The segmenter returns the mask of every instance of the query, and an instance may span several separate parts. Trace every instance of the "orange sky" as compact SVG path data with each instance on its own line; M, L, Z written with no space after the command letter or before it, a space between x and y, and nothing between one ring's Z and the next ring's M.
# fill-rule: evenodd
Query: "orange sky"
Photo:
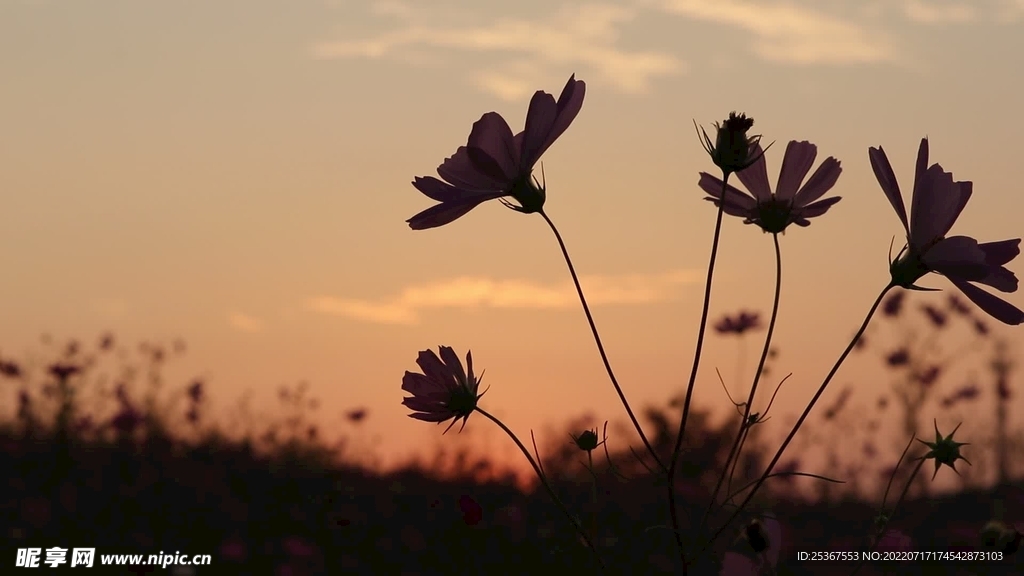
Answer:
M1019 96L1024 87L1016 56L1024 51L1024 6L1018 1L848 3L644 0L619 3L437 2L428 10L405 2L226 2L182 4L24 0L0 2L0 69L5 77L0 115L0 303L0 352L13 356L37 350L38 334L89 338L110 327L127 339L184 337L191 347L180 374L208 374L214 397L227 404L249 388L267 402L280 384L310 379L326 423L356 405L372 410L363 438L377 437L389 458L431 448L443 430L407 419L399 383L420 349L445 344L472 351L491 388L484 406L522 433L587 411L612 420L624 417L606 377L553 237L538 216L521 216L491 202L441 230L411 231L403 221L433 203L410 186L463 144L479 115L496 109L519 131L533 90L559 93L570 73L587 82L587 100L573 125L544 156L550 217L558 224L581 273L616 373L636 406L663 401L684 385L690 366L715 211L696 186L699 171L712 169L693 132L692 118L708 126L734 109L751 114L766 141L779 141L767 158L773 185L787 141L807 139L842 162L844 172L833 192L845 198L825 216L782 237L785 275L777 343L783 354L778 370L795 373L777 400L780 415L803 406L887 279L887 249L900 226L871 173L866 148L883 145L906 192L919 139L929 135L933 160L974 185L974 197L953 231L989 240L1019 237ZM773 284L771 237L727 218L711 307L714 317L746 307L768 312ZM727 408L712 368L734 371L736 342L712 338L699 376L697 402ZM874 360L852 359L824 400L851 382L866 405L886 386ZM466 429L502 451L511 446L480 418ZM951 290L947 280L932 277L927 285ZM748 342L748 370L759 344Z

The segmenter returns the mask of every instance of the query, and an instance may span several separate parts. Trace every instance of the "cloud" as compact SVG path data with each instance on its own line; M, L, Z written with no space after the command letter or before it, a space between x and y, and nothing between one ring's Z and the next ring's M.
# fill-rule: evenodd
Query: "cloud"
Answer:
M239 312L233 312L228 315L228 321L231 326L241 331L245 332L254 333L262 331L264 326L262 320Z
M752 48L757 56L766 61L794 64L850 64L884 62L895 60L895 50L884 38L848 20L841 19L791 2L758 2L738 0L660 0L660 6L665 11L690 18L738 27L753 35Z
M426 309L449 308L544 309L550 310L569 309L579 306L578 296L572 283L545 285L521 279L499 280L468 276L450 280L408 287L393 297L377 301L320 296L309 298L306 303L308 309L319 313L346 317L371 323L409 325L418 323L419 312ZM659 274L636 274L616 276L593 276L580 278L590 305L642 305L672 300L677 294L680 286L700 281L703 275L700 271L678 270Z
M975 8L968 4L944 2L937 3L932 0L905 0L903 8L907 18L917 23L930 25L968 22L974 20L976 16Z
M402 58L404 54L430 48L493 53L507 57L468 72L477 86L504 99L517 99L536 89L538 77L568 76L568 71L578 72L582 76L592 75L627 94L640 94L648 92L652 79L684 72L684 64L672 55L663 52L625 49L619 46L620 27L636 18L636 8L608 4L574 3L553 11L548 18L536 21L510 17L490 19L485 23L454 25L431 11L417 12L413 5L390 1L374 3L374 13L395 18L401 23L397 29L364 39L316 43L312 48L313 57L323 59L364 58Z

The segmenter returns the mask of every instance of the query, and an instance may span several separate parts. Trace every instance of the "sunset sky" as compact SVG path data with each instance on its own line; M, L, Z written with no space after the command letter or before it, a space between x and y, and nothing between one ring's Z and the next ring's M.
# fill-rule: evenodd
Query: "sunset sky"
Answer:
M408 419L399 384L420 350L445 344L472 355L490 389L482 405L524 436L589 411L602 421L623 419L555 241L540 216L517 214L492 201L444 228L412 232L404 220L434 203L410 186L465 143L474 120L494 109L518 132L535 89L558 94L571 74L587 83L586 103L573 124L542 158L548 186L547 212L560 229L581 275L616 372L634 406L663 402L683 388L690 367L716 210L696 186L699 171L715 171L694 134L693 120L709 127L735 109L751 115L766 142L777 141L766 157L773 187L788 140L809 140L819 146L817 164L830 155L842 161L843 173L832 193L844 197L828 214L781 238L784 265L777 373L795 372L780 394L774 424L804 406L886 282L889 241L903 231L870 170L867 148L883 145L907 196L920 137L929 136L933 161L974 184L974 197L952 231L988 241L1020 237L1021 95L1024 91L1024 2L650 0L618 2L323 1L95 2L0 0L0 355L16 358L39 352L39 334L90 339L110 328L125 340L185 338L190 352L171 375L205 375L215 400L226 407L249 388L268 407L278 386L309 379L325 428L342 431L341 413L357 406L371 410L360 438L377 438L388 460L433 449L443 429ZM771 237L727 217L711 306L713 318L745 308L770 311L774 265ZM745 395L749 384L736 382L737 340L709 338L696 400L723 413L729 406L713 371L719 365L734 394ZM851 357L824 402L849 383L859 388L853 399L868 407L887 384L874 357ZM466 433L511 456L512 447L483 418L471 418ZM947 391L984 374L979 363L942 383ZM746 370L752 371L763 333L747 339ZM949 429L956 418L935 408L924 413ZM924 285L955 291L947 280L932 276ZM999 327L1017 342L1022 332ZM1007 300L1024 306L1020 292Z

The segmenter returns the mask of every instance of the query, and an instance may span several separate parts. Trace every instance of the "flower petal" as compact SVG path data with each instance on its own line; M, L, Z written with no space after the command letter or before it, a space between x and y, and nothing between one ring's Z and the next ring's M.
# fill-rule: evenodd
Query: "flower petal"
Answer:
M747 210L755 210L757 206L757 201L752 197L736 188L731 185L726 185L726 202L735 206L743 208ZM723 180L701 171L698 186L717 200L722 197Z
M840 163L833 157L828 157L823 162L797 193L794 199L794 206L799 207L806 206L817 200L835 185L842 171Z
M504 178L496 178L481 171L471 160L466 146L460 146L453 155L445 160L437 169L437 173L446 181L459 188L471 190L502 190L505 182Z
M540 90L534 96L527 117L522 148L521 163L521 172L526 172L530 170L543 154L571 124L582 108L586 87L583 81L575 80L574 73L567 82L556 103L556 109L553 120L547 123L544 131L531 132L531 120L534 116L534 102L543 95L547 101L552 97ZM546 120L540 115L547 110L541 107L536 113L538 116L536 124L544 125ZM537 106L547 106L545 103Z
M1018 280L1014 273L1005 267L1000 266L998 267L991 267L988 275L976 282L984 284L1006 293L1016 292L1018 288Z
M461 361L458 356L451 347L445 346L440 346L440 356L446 367L446 371L453 376L456 382L461 384L466 382L466 376Z
M820 216L827 212L829 208L840 201L842 197L836 196L815 202L809 205L793 209L792 213L793 219L798 218L805 219Z
M933 164L924 174L921 182L915 182L915 191L911 211L910 234L910 245L913 250L920 251L927 245L943 237L950 229L966 203L963 193L970 193L970 186L964 187L959 183L954 181L952 173L946 172L939 164Z
M443 422L456 416L454 413L450 412L438 411L440 412L420 413L413 413L409 415L412 418L429 422Z
M885 153L881 146L877 148L869 148L869 159L878 182L884 193L900 219L908 236L910 235L908 220L902 197L897 180Z
M757 212L734 203L730 200L726 200L722 208L723 212L731 216L744 218L750 220L744 223L753 223L752 219L757 217ZM711 201L717 208L722 201L716 198L710 197L706 197L704 200ZM730 195L730 199L734 197Z
M430 176L425 177L415 177L412 184L415 188L428 197L439 202L456 202L485 196L489 199L496 197L493 190L486 191L456 187Z
M789 200L793 199L801 183L806 176L816 157L817 146L807 141L790 141L785 152L778 182L775 192L776 199Z
M538 152L546 143L547 138L550 133L558 112L557 103L552 95L542 91L537 91L531 100L523 133L520 158L521 162L520 171L530 170L539 156Z
M758 142L748 151L749 155L756 157L758 159L747 168L736 173L737 176L743 185L758 202L765 202L771 200L772 195L766 169L766 163L764 157L764 151ZM719 181L719 191L721 188L721 181Z
M440 386L450 390L454 385L454 378L451 372L432 350L425 350L420 352L417 359L417 363L423 370L426 377L434 381Z
M1024 312L1007 302L964 281L951 279L952 283L958 288L973 302L980 308L994 318L1008 325L1019 325L1024 323Z
M467 152L472 163L482 172L499 181L505 182L510 186L518 175L519 161L519 151L515 144L512 132L504 118L496 112L490 112L485 114L474 124L469 137L467 148Z
M975 239L965 236L953 236L938 242L921 257L922 262L930 269L952 279L976 281L986 277L990 271L990 266L986 261L986 255Z
M458 201L441 203L420 212L406 221L412 230L420 230L429 229L445 225L461 217L480 204L488 200L504 196L503 191Z
M443 410L447 410L447 402L450 398L450 393L443 395L438 394L427 398L417 397L410 397L404 398L402 404L411 410L417 412L437 412Z
M422 374L406 371L402 383L402 389L416 396L428 396L445 390L439 384Z
M985 251L988 263L997 266L1002 266L1008 263L1016 257L1020 252L1020 246L1021 239L1003 240L1002 241L985 243L979 245L981 249Z

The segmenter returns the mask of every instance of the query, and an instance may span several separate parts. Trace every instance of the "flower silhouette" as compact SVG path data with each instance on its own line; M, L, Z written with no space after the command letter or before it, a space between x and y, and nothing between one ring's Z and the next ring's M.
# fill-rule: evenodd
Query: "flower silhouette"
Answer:
M406 372L403 379L402 389L413 395L403 400L403 404L413 411L410 417L424 421L441 423L451 419L452 421L445 433L462 417L464 427L469 415L475 410L478 399L484 394L477 394L480 379L474 376L471 352L467 352L467 371L464 371L460 360L451 347L439 346L440 358L431 350L420 351L417 362L424 373Z
M750 193L744 193L730 185L726 187L723 209L726 214L744 218L745 224L758 224L765 232L780 233L791 223L804 227L810 224L809 219L823 214L842 198L836 197L818 200L833 187L842 171L839 161L832 157L826 158L806 183L802 183L816 157L817 147L808 141L791 141L787 147L775 193L771 189L761 146L757 144L752 154L756 159L749 167L735 173ZM711 196L704 198L718 206L722 201L722 180L702 171L698 185Z
M732 112L723 123L714 123L716 137L714 143L702 127L698 131L702 145L715 164L721 168L726 175L745 169L758 160L763 151L758 148L761 137L760 135L747 136L755 121L741 113Z
M755 312L741 311L735 316L724 315L713 327L720 334L731 334L742 335L748 331L759 330L762 326L759 313Z
M890 267L893 284L908 289L920 289L914 283L931 271L945 276L968 298L992 317L1012 326L1024 323L1024 312L1005 301L975 286L972 282L985 284L1003 292L1015 292L1018 286L1017 277L1004 266L1019 254L1020 239L983 243L966 236L946 236L972 195L973 185L970 181L958 182L938 164L928 165L928 138L923 138L919 147L909 220L895 175L882 147L869 148L869 157L878 182L899 217L907 235L907 245Z
M574 75L569 79L557 101L548 93L538 90L532 98L523 131L513 136L511 129L502 116L495 112L487 112L473 126L466 146L461 147L438 167L437 172L444 181L431 177L416 177L411 184L421 192L440 203L417 214L406 221L413 230L434 228L450 223L483 202L501 198L505 205L519 212L532 213L540 211L546 198L545 188L531 178L533 169L540 157L568 127L581 109L585 93L585 83L575 79ZM519 205L510 204L504 197L512 197Z
M960 425L959 423L948 436L944 437L939 433L936 420L935 424L936 442L928 442L917 439L931 450L921 458L926 459L933 459L935 468L933 479L942 465L946 465L959 474L955 467L955 462L959 460L964 460L970 466L970 462L960 454L960 447L968 445L967 443L960 443L955 441L953 437Z

